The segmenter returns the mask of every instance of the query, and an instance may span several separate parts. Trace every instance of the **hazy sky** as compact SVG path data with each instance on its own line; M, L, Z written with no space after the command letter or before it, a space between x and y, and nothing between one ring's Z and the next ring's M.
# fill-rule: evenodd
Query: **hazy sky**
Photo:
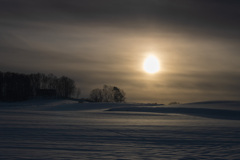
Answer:
M0 70L25 73L41 72L46 74L52 73L58 76L65 75L75 80L82 90L82 96L87 97L92 88L100 88L104 84L115 85L126 91L128 102L151 102L168 103L172 101L187 102L209 100L240 100L240 0L234 0L106 0L0 0ZM157 74L151 75L143 71L142 66L144 60L149 54L153 54L160 59L161 69Z

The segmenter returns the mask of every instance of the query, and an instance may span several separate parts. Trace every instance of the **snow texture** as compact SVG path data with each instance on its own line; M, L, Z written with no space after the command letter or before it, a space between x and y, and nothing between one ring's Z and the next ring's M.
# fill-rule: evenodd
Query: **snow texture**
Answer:
M93 103L79 103L75 101L65 100L33 100L31 101L16 103L0 103L0 159L9 160L31 160L35 159L56 160L101 159L136 160L140 159L159 160L197 160L201 159L218 160L240 160L240 123L239 112L240 103L232 101L224 101L206 102L168 106L148 104Z

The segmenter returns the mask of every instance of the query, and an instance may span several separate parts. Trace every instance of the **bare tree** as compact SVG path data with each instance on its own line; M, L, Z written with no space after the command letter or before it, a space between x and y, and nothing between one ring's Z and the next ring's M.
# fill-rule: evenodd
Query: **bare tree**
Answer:
M113 87L114 101L115 102L124 102L125 100L125 93L122 89L121 91L118 87Z
M60 97L64 97L67 98L71 96L75 89L75 82L71 79L67 77L63 76L58 80L57 92Z
M90 94L90 100L94 101L95 102L102 102L103 100L103 94L102 90L97 88L98 89L93 89Z
M90 99L95 102L124 102L125 100L125 92L117 87L113 86L105 85L104 84L103 89L93 89L90 94Z

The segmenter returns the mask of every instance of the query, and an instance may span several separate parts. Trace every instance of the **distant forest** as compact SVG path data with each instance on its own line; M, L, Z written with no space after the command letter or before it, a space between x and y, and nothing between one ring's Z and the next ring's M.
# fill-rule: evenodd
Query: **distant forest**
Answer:
M0 101L19 101L26 100L31 98L40 97L56 97L67 98L71 96L74 92L76 88L75 83L73 80L65 76L59 77L59 78L56 76L52 74L48 74L48 75L40 73L30 74L22 74L10 72L1 72L0 70Z

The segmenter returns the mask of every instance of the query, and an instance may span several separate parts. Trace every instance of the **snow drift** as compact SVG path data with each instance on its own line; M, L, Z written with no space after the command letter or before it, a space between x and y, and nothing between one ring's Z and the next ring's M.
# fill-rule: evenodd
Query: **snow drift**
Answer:
M186 104L178 105L166 106L162 107L156 106L136 106L124 107L112 108L107 111L119 111L138 112L146 112L165 113L169 113L184 114L188 115L205 117L210 118L224 119L235 120L240 120L240 102L236 101L210 101L206 102L199 102Z

